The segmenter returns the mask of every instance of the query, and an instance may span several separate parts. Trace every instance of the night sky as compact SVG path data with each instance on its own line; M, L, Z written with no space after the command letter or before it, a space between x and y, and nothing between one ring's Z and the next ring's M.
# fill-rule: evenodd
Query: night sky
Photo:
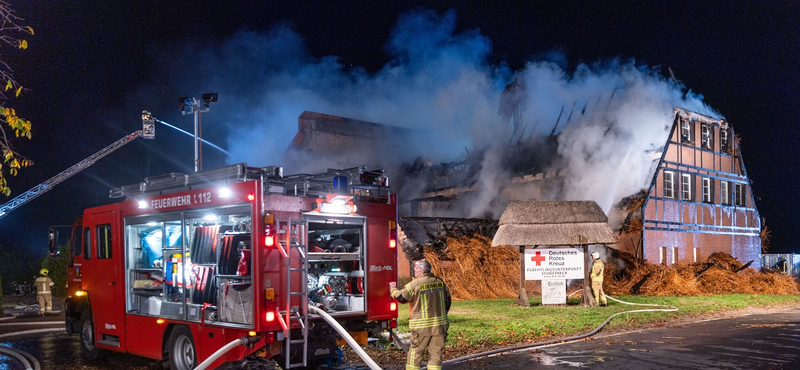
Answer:
M761 216L772 231L772 253L800 253L792 233L800 227L794 208L800 204L800 143L798 139L800 82L800 4L795 1L759 1L719 2L713 5L676 1L654 4L647 2L584 3L544 2L458 1L310 1L302 2L264 1L209 2L36 0L10 2L14 10L36 31L25 52L3 49L3 58L14 68L17 80L32 91L11 102L33 125L33 141L14 141L17 149L36 163L9 180L13 197L44 181L142 126L139 115L144 108L160 119L192 132L192 116L182 116L178 108L178 96L199 96L206 91L219 92L219 99L203 117L203 137L233 152L232 132L248 128L241 122L259 120L252 107L259 107L271 87L258 83L288 69L284 64L332 65L344 75L368 78L405 62L393 52L390 40L397 40L398 21L408 14L426 14L435 21L453 20L452 39L488 40L489 49L477 57L486 69L516 71L532 61L555 60L569 73L579 65L621 60L649 66L669 77L669 70L692 93L702 95L703 101L727 119L741 138L742 154ZM192 138L160 125L154 141L138 139L0 220L0 244L44 254L48 226L71 224L83 208L108 203L109 188L135 183L147 176L193 170ZM238 161L208 147L204 147L204 169ZM247 150L285 150L294 134L288 132ZM296 129L296 117L309 107L291 105L293 95L286 93L283 111L295 120L287 125ZM321 112L386 123L392 120L358 116L357 109L330 109ZM258 78L236 78L234 71L245 68L262 70ZM334 84L309 70L302 81L320 80L319 90ZM336 101L327 101L320 107L336 107ZM267 60L253 59L260 55L271 55ZM279 164L275 163L248 163L257 166ZM425 45L424 38L410 41Z

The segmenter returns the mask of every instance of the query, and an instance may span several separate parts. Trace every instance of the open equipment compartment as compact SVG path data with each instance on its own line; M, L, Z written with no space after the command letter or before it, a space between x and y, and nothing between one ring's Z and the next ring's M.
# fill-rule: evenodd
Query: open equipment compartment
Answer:
M364 217L358 216L313 214L305 213L304 217L308 222L308 302L334 315L350 313L366 313L365 288L366 233Z

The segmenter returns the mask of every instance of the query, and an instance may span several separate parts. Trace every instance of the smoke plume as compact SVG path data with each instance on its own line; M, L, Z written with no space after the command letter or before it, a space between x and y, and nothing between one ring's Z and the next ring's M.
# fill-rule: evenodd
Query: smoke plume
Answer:
M571 72L555 62L565 57L554 53L546 60L530 60L522 71L511 71L503 64L494 66L487 61L492 52L492 42L477 31L456 32L456 16L453 11L440 15L424 9L401 16L385 49L391 60L377 72L371 73L362 68L342 65L336 56L313 56L304 44L303 37L282 23L266 33L242 31L226 42L210 46L189 45L165 53L172 62L158 78L159 86L181 91L203 91L212 86L221 96L206 120L217 122L216 128L209 126L203 137L225 146L230 153L227 163L247 162L255 166L281 164L297 128L297 117L305 110L404 127L416 133L412 138L396 138L405 141L398 151L382 161L387 168L399 168L401 163L421 158L435 164L480 155L472 195L459 200L462 204L451 208L463 217L491 215L497 218L505 205L498 197L514 172L508 167L509 147L516 143L542 144L551 133L557 136L557 155L566 180L562 191L552 196L565 200L595 200L607 213L616 201L645 187L652 173L652 160L645 152L659 149L665 142L675 106L716 117L720 115L703 103L702 96L686 93L680 82L662 77L658 70L627 60L612 60L580 65ZM501 123L498 108L500 93L517 76L528 92L522 104L524 131L512 135L510 126ZM336 158L303 158L308 168L286 168L287 174L322 169L337 162ZM423 187L414 182L414 191L403 192L409 198ZM391 178L403 175L389 172Z

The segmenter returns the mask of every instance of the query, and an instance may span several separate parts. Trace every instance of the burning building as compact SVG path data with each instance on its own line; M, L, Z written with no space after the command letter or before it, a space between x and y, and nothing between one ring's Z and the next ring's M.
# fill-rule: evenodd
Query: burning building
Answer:
M646 180L621 178L611 182L640 182L629 188L642 190L636 194L612 201L606 209L612 228L618 230L620 244L616 247L654 263L670 264L695 262L706 258L714 252L725 252L745 262L752 261L757 268L760 251L760 220L733 128L724 120L675 107L671 127L665 124L661 135L645 150L631 150L629 157L642 157L636 160L645 164ZM568 154L561 147L569 132L563 128L557 134L558 120L548 136L524 135L524 131L489 148L466 150L467 157L464 161L435 164L423 158L407 164L381 163L381 167L403 168L392 187L400 193L399 219L417 218L416 222L405 223L413 227L440 217L442 221L424 231L407 230L406 234L439 237L430 231L454 223L461 217L468 226L480 219L494 219L496 215L487 209L503 209L512 200L571 200L592 199L592 195L576 194L573 183L583 181L582 176L589 176L569 165ZM299 131L290 149L300 153L333 156L344 164L365 163L364 158L374 162L392 152L399 141L385 139L414 136L411 131L375 123L309 112L299 117ZM623 171L608 176L627 176ZM575 121L588 119L581 114ZM613 190L599 189L613 195ZM606 132L616 129L609 125ZM607 186L597 182L596 187Z

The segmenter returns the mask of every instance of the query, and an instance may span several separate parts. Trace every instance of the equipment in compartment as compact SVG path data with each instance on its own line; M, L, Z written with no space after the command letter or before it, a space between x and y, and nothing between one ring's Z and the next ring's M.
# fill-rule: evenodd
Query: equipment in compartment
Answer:
M307 276L308 281L309 303L327 311L361 311L364 309L363 302L363 270L345 271L330 271L333 270L342 270L342 267L329 267L332 266L346 265L350 263L324 262L310 262L309 272Z
M240 253L239 249L240 243L243 243L243 249L249 249L249 245L251 236L249 232L226 232L222 237L221 246L218 257L219 274L224 275L236 275L240 259Z
M253 293L252 284L238 280L221 278L220 281L218 314L220 321L244 324L251 324L253 319Z

